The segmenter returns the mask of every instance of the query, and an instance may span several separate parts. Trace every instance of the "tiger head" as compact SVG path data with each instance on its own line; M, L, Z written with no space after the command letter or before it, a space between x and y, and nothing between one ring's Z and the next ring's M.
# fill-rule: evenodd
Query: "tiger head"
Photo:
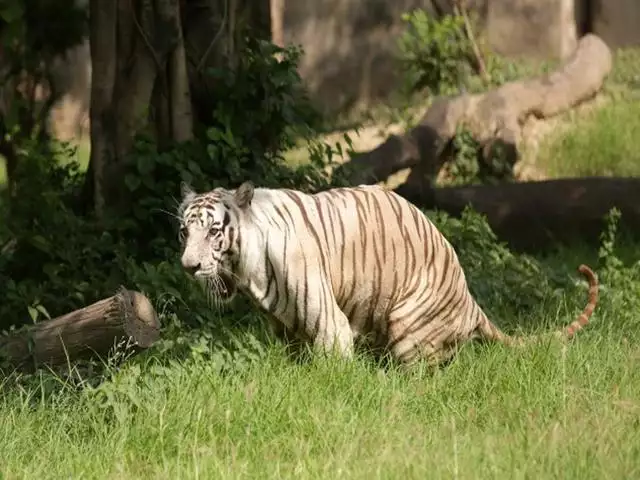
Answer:
M207 193L197 194L186 184L182 183L182 202L179 209L180 226L179 239L182 246L181 264L184 268L198 278L205 281L215 297L225 303L230 302L237 292L237 268L240 251L240 234L239 223L241 215L250 205L253 198L254 188L250 182L245 182L234 191L217 188Z

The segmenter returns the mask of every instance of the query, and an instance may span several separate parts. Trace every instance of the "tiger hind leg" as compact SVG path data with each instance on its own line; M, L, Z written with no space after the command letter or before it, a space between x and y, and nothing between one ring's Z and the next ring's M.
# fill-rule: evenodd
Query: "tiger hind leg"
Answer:
M497 342L509 347L521 345L523 344L523 339L519 337L510 336L504 333L483 314L479 320L476 329L472 338L474 338L484 342Z
M451 321L451 317L436 319L431 319L427 312L417 312L409 316L401 316L401 311L390 314L387 333L388 337L387 349L391 354L404 368L419 362L423 362L432 367L443 365L452 359L456 354L459 346L464 340L463 336L457 334L453 326L460 322Z

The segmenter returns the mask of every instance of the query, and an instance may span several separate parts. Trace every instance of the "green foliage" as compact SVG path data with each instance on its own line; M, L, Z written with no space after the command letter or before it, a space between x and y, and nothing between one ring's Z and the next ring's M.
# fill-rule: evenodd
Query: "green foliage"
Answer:
M452 179L450 184L457 185L463 185L476 183L480 172L480 167L478 159L481 147L470 132L460 125L452 141L453 145L454 155L449 167L448 172Z
M606 294L611 300L624 305L631 311L636 312L640 310L640 263L634 249L629 266L620 253L620 239L619 224L621 217L621 212L616 208L612 208L606 219L606 227L601 236L601 245L598 253L600 268L598 273L601 282L606 285Z
M339 148L313 140L313 130L319 115L311 108L296 70L300 52L295 48L280 49L267 43L249 41L247 50L238 64L211 73L219 85L209 123L199 127L199 135L194 141L161 147L149 136L139 136L124 164L124 196L102 223L78 213L75 203L84 181L73 161L61 164L53 159L74 157L74 152L66 144L53 152L34 142L25 144L15 177L15 199L0 210L5 220L0 227L0 246L12 239L17 247L0 257L0 283L6 287L0 292L0 328L43 320L47 315L56 316L114 294L121 285L145 292L162 311L166 324L217 332L214 337L221 341L226 335L223 325L239 318L247 319L248 312L237 314L240 305L232 309L239 317L220 316L210 305L203 289L185 275L179 264L176 215L180 196L180 182L185 181L201 192L220 186L232 188L248 178L263 186L288 186L310 191L321 190L331 185L326 168L334 162L334 156L343 153ZM283 152L302 141L307 143L311 162L292 169L283 161ZM170 334L178 334L179 329L167 327Z
M243 53L237 65L232 68L209 69L210 74L216 87L209 99L212 105L212 117L206 132L207 141L207 153L217 186L232 187L246 180L268 187L290 187L310 191L315 191L330 186L330 179L325 168L333 165L334 147L314 141L316 129L321 125L321 117L310 101L296 68L302 54L301 49L295 46L279 47L269 42L247 37ZM310 164L297 168L292 168L285 162L284 153L298 145L301 140L309 145Z
M445 184L450 185L489 184L513 180L513 165L509 162L503 145L496 141L491 148L483 149L482 145L478 142L464 125L459 125L451 143L451 158L445 167L447 174Z
M96 299L96 285L104 285L110 275L108 266L112 264L116 245L113 235L106 231L100 231L89 221L75 215L70 207L70 200L79 187L82 179L74 163L60 165L50 161L50 150L41 151L39 145L34 143L32 148L22 152L15 176L15 192L20 201L8 202L4 212L2 238L16 241L15 251L0 257L0 284L4 285L0 307L1 326L13 323L21 323L20 318L26 318L28 307L34 305L43 305L54 314L60 314L85 302ZM63 144L60 149L69 150Z
M273 164L281 159L282 152L294 146L297 135L307 137L313 133L313 128L319 124L320 117L310 103L297 70L297 65L302 54L300 48L290 46L283 48L259 39L247 38L242 52L236 65L231 68L217 68L208 70L215 88L207 98L211 105L212 116L207 122L208 126L207 135L210 141L208 152L213 161L218 163L220 169L228 169L231 183L243 180L242 173L258 169L257 175L268 173Z
M469 61L471 57L471 44L463 33L463 18L459 16L444 15L440 20L431 16L425 11L419 9L402 15L403 20L407 23L407 29L398 39L398 56L403 75L404 87L405 92L410 94L425 89L435 95L457 91L471 71Z
M44 60L51 61L55 56L60 54L79 43L86 31L88 17L86 9L77 6L77 2L72 0L4 0L0 5L0 41L3 47L3 61L8 62L16 67L26 68L31 71L38 66L38 62Z

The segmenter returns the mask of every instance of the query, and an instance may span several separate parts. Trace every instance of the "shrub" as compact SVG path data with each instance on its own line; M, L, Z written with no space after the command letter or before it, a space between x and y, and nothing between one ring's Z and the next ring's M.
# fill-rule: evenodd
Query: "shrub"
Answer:
M219 186L233 187L247 178L266 186L286 185L309 190L323 189L330 185L325 167L330 160L331 148L313 141L313 131L320 118L308 100L296 70L300 51L294 47L282 49L265 42L249 40L244 55L235 67L210 72L219 88L213 96L213 109L206 125L200 125L195 141L161 147L151 138L140 135L125 163L124 179L128 194L126 209L98 224L91 218L79 215L73 207L84 178L73 161L60 165L52 159L53 154L35 145L25 144L21 150L23 158L15 179L16 198L1 212L5 218L0 234L0 240L14 239L17 245L13 252L0 256L0 282L4 287L0 293L0 329L40 320L48 315L55 316L111 295L121 285L147 293L163 310L163 318L178 318L183 325L200 326L217 321L217 313L210 309L203 291L186 278L179 265L175 215L182 180L201 191ZM309 142L312 163L298 169L290 169L283 160L283 152L301 140ZM72 158L74 154L68 146L60 145L58 157Z
M444 15L440 20L431 16L425 11L418 9L403 15L402 19L407 23L407 29L399 38L397 43L399 63L403 74L403 88L405 93L409 94L426 89L432 94L450 93L457 90L471 72L469 60L472 53L470 44L467 38L463 33L463 19L459 16Z

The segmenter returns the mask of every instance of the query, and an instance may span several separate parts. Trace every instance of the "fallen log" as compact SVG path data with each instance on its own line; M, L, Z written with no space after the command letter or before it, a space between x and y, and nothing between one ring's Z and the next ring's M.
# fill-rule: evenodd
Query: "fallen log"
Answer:
M597 244L605 225L605 217L614 206L621 211L620 225L627 228L629 232L640 235L640 178L621 178L587 177L588 178L565 179L493 185L451 187L428 189L420 182L412 184L408 182L394 191L422 208L440 210L457 217L468 206L487 217L487 221L499 238L518 250L538 250L547 246L579 240L589 244Z
M6 336L0 336L0 368L9 370L32 371L43 366L56 367L95 355L104 356L116 345L124 341L131 341L136 349L149 348L159 337L159 323L157 315L149 299L139 292L121 289L117 294L86 307L56 318L38 323Z
M401 135L393 135L372 151L358 154L335 171L353 185L378 183L401 169L412 167L408 182L429 181L435 178L447 159L448 148L460 126L464 126L481 146L481 160L490 160L498 151L503 160L513 165L518 158L518 149L521 139L521 126L528 117L548 118L569 109L594 96L600 89L612 66L612 55L606 44L597 36L589 33L581 39L574 54L555 72L535 78L506 83L494 90L481 94L464 94L453 97L440 97L436 98L416 127Z

